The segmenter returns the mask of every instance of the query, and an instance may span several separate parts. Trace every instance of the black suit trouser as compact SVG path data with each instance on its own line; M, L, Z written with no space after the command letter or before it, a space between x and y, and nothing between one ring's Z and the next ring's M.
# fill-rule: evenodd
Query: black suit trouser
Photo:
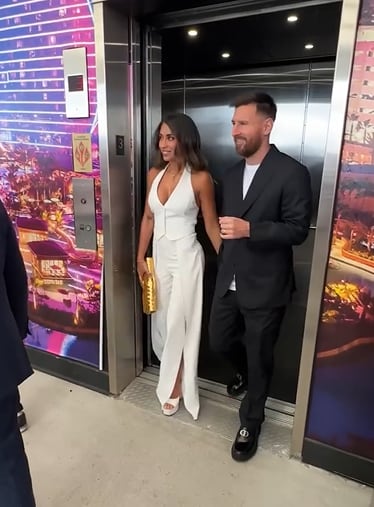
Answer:
M32 485L28 463L24 448L23 440L18 427L17 416L19 397L18 390L6 396L0 397L0 507L35 507L35 502L32 489Z
M265 309L248 309L239 304L236 291L229 291L222 297L215 296L212 305L209 328L211 348L216 352L224 355L229 359L236 371L240 373L248 379L248 390L241 403L239 414L241 425L254 429L263 422L265 404L273 371L273 356L275 344L278 338L282 321L285 311L285 307Z
M17 391L17 412L20 412L24 410L23 406L20 399L20 394L18 390Z

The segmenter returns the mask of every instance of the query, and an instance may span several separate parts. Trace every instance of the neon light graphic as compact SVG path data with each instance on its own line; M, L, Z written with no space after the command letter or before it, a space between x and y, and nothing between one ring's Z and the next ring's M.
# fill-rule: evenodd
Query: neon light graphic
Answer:
M25 342L30 346L98 366L99 362L100 287L103 252L103 245L96 103L96 82L93 14L89 0L8 0L0 6L0 197L6 205L16 229L29 278L29 309L31 334ZM90 117L86 119L70 120L65 116L64 83L62 53L65 48L87 47L87 57L89 88ZM98 250L94 252L77 249L75 242L73 197L71 181L73 177L95 177ZM93 172L88 174L73 173L72 152L72 133L91 133L92 154L80 153L82 159L92 156Z

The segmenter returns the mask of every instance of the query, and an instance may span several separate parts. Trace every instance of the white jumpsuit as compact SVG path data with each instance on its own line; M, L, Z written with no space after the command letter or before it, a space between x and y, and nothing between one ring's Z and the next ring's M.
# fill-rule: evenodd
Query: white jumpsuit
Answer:
M166 169L162 170L153 181L149 195L149 206L154 215L153 253L157 284L158 308L151 318L152 330L152 345L155 353L161 363L157 393L161 406L168 401L173 389L181 362L183 358L182 392L185 408L189 411L193 418L197 419L199 411L199 401L197 381L197 371L202 317L204 256L202 248L196 237L195 228L199 209L196 202L191 180L191 170L186 166L177 185L164 206L160 201L157 190L161 179Z

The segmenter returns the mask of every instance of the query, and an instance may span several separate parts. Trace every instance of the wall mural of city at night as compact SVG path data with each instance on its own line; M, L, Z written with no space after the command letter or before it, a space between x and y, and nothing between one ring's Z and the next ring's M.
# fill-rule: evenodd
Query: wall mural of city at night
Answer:
M103 258L103 244L96 102L95 45L92 7L88 0L7 0L0 7L0 197L6 206L14 224L29 277L29 302L30 334L26 341L28 346L97 366L100 361L100 316L101 278ZM62 56L64 48L86 47L89 85L90 117L85 119L67 119L65 113L63 65ZM74 207L72 191L72 177L95 177L96 216L98 248L96 252L77 249L75 241ZM74 173L72 157L72 133L91 133L93 173Z
M358 28L350 89L340 172L336 198L332 239L318 336L307 431L307 437L374 461L374 231L374 0L362 1L361 15Z

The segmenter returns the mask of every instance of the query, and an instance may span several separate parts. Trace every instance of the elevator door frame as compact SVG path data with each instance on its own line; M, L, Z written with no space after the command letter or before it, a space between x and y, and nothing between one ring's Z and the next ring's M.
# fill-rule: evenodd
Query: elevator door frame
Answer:
M297 392L296 406L279 400L268 399L267 408L277 420L293 423L291 454L300 457L301 453L307 414L316 340L319 321L321 299L323 294L328 256L336 186L339 170L341 148L343 139L346 109L360 3L356 0L343 0L332 94L330 120L324 162L317 222L317 230L313 255L306 316ZM248 0L248 1L231 2L227 5L196 8L178 12L161 14L148 19L148 25L144 25L144 71L145 81L143 90L145 95L143 106L148 115L143 117L146 127L143 131L145 143L148 150L151 144L151 135L161 118L161 43L157 31L167 28L190 25L287 10L299 7L316 6L329 3L337 3L333 0L318 0L281 2L277 0ZM199 386L214 395L225 394L224 386L204 379L199 379ZM156 368L145 366L145 375L157 375ZM145 156L145 167L149 167L150 151ZM149 336L149 324L146 329ZM150 343L148 335L148 349Z

